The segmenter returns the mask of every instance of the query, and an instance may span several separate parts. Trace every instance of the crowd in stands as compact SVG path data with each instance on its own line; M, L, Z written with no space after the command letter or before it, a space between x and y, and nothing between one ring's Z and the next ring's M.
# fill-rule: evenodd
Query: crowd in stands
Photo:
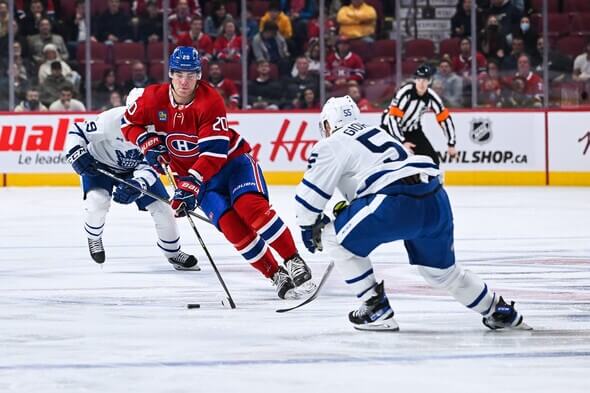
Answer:
M85 110L82 100L86 87L93 90L92 110L104 110L121 104L130 89L165 80L162 44L164 25L161 0L108 0L91 2L91 26L87 26L84 0L15 0L15 33L13 66L17 110ZM197 47L203 59L203 77L216 87L225 100L228 109L242 109L242 61L247 63L247 109L319 109L320 58L318 10L318 0L253 0L247 2L245 32L241 31L241 2L237 0L171 0L167 23L169 50L181 44ZM450 38L438 42L422 39L410 39L403 43L402 75L408 78L421 63L429 63L438 70L431 85L450 107L470 106L472 85L471 12L475 9L478 30L476 48L478 105L497 107L535 107L543 104L543 40L540 28L542 0L458 0L455 14L451 20ZM328 95L349 94L364 111L386 106L395 90L394 2L375 0L326 0L325 42L327 50L324 80ZM590 0L549 0L549 75L552 86L576 89L577 103L584 103L590 80ZM0 92L8 91L8 5L6 0L0 0ZM90 36L92 85L85 84L85 40ZM0 110L7 110L6 94L0 93ZM559 89L552 89L552 102L559 102ZM248 49L247 59L242 58L242 39Z

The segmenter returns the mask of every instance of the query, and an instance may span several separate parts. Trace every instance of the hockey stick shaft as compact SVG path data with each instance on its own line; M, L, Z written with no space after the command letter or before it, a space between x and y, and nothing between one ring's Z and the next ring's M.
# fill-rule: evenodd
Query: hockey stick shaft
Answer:
M183 209L188 220L197 238L209 261L226 295L229 302L230 308L235 309L236 307L235 303L226 285L203 240L193 220L189 214L190 213L186 206L183 206ZM170 171L169 167L166 163L161 163L162 166L170 182L176 190L177 188L176 182Z
M109 177L138 191L139 191L145 195L170 205L170 201L156 194L138 187L131 183L123 179L108 171L101 168L97 168L98 172ZM189 214L194 217L206 222L210 223L210 221L205 217L196 213L191 211Z

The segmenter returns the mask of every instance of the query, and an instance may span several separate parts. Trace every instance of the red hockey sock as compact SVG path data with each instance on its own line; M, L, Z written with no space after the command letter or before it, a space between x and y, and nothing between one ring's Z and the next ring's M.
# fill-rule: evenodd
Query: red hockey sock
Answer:
M234 204L234 208L243 221L252 228L284 259L288 259L297 254L297 249L290 231L275 211L270 206L269 202L261 194L245 194L238 199Z
M266 277L272 277L278 269L278 264L264 240L259 236L247 225L243 221L234 210L229 210L219 219L219 227L227 240L231 242L237 250L251 265L262 273Z

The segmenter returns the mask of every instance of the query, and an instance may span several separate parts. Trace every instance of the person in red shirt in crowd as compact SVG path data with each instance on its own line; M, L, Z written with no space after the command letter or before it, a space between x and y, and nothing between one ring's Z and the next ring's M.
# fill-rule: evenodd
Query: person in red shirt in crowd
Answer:
M456 56L452 59L452 63L453 71L459 75L465 78L470 78L471 72L471 42L469 38L462 38L460 42L460 54ZM485 71L487 64L486 58L478 51L476 54L476 67L478 73Z
M201 57L210 60L213 53L213 39L203 32L203 21L201 17L196 16L191 20L190 31L180 36L177 43L178 46L191 46L197 49Z
M326 61L326 70L327 74L325 79L329 88L336 86L343 86L350 81L362 82L364 78L365 68L362 59L356 54L350 51L350 45L348 39L342 36L338 38L336 45L336 50L328 55Z
M523 53L518 57L517 66L518 71L515 76L524 78L526 82L525 87L525 94L529 95L537 102L542 102L544 91L543 82L542 78L531 70L531 64L529 56Z
M170 15L168 19L169 27L169 33L172 38L173 42L178 42L179 38L183 35L189 33L191 25L191 21L192 17L189 5L188 0L178 0L174 13Z
M499 74L499 64L495 61L492 60L488 62L487 68L487 72L483 73L478 76L478 82L479 86L478 91L479 96L478 101L480 105L487 107L495 107L501 98L502 86L502 81Z
M222 96L226 97L228 104L226 104L226 109L239 109L239 93L237 87L233 81L225 78L222 73L221 67L219 63L215 61L208 64L208 75L209 83L216 88L224 93Z
M360 111L363 112L375 110L377 109L371 104L369 100L363 97L360 86L355 82L349 82L348 86L348 90L347 94L352 98L359 108Z
M214 55L218 60L222 60L226 62L238 62L241 58L241 36L237 34L236 26L233 20L226 20L223 25L222 30L222 34L217 37L214 43L213 51Z
M139 146L147 162L162 174L164 164L168 164L176 179L176 189L170 205L178 217L199 206L213 224L248 262L266 277L271 278L280 298L292 298L302 291L313 290L314 285L311 279L311 271L299 254L290 231L269 203L267 187L260 166L250 154L251 147L234 129L229 129L223 99L208 82L201 80L201 62L196 48L180 46L174 50L169 59L169 75L171 82L148 86L137 100L126 109L121 129L125 139ZM272 253L271 248L285 260L284 266L279 266Z

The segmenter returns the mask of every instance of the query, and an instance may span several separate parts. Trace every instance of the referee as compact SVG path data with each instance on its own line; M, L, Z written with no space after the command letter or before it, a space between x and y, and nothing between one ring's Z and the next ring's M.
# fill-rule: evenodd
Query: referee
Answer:
M382 119L382 127L388 129L390 133L400 140L412 153L419 155L425 155L431 157L437 166L440 162L439 157L433 147L424 134L421 123L421 116L429 109L433 109L439 124L447 137L448 155L453 158L457 153L455 146L456 141L454 124L448 110L444 105L441 99L429 86L432 75L431 68L427 65L421 65L414 74L414 80L403 85L397 92L392 100L389 109L384 112Z

